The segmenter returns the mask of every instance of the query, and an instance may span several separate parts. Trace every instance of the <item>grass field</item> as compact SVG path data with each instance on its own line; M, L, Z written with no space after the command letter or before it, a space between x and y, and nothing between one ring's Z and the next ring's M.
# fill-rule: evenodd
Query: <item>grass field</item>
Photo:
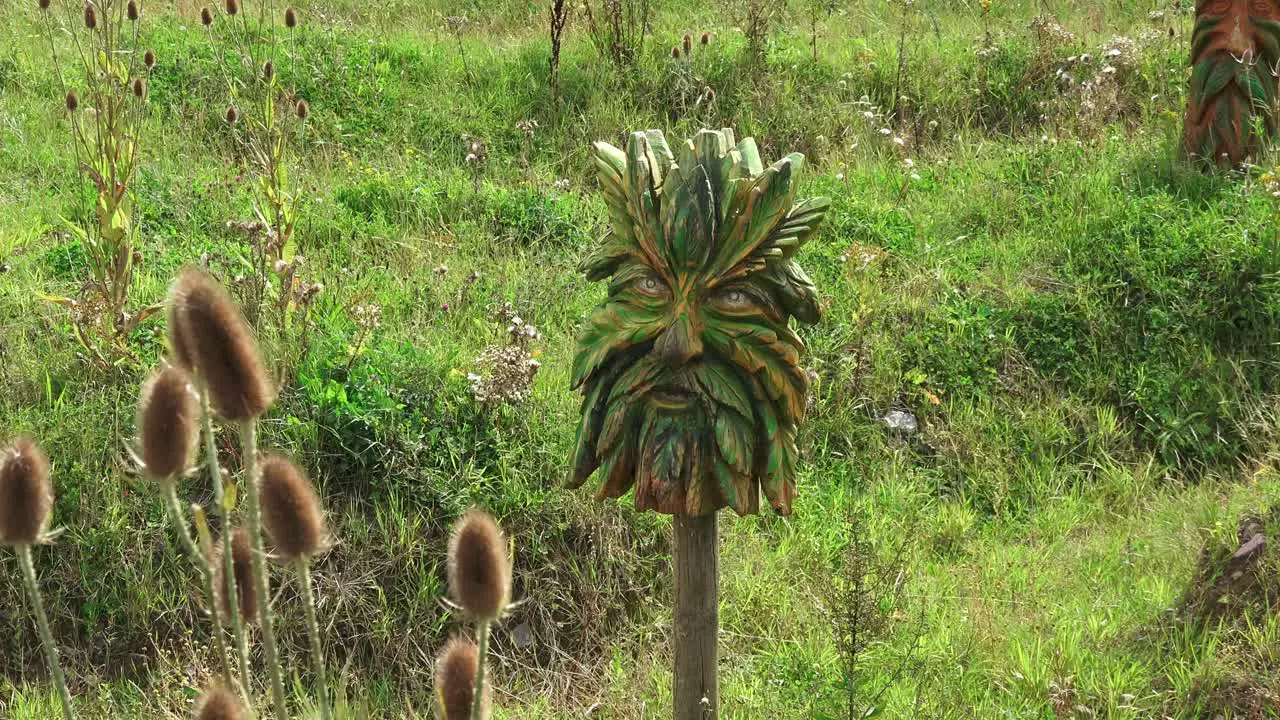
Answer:
M431 658L458 623L442 602L447 528L470 505L490 508L515 540L517 610L495 632L497 718L653 718L670 716L670 522L563 488L581 399L568 389L576 326L605 295L574 268L606 226L587 155L590 142L652 127L678 138L725 125L757 138L767 162L795 149L811 160L804 192L834 199L826 226L799 256L823 294L824 321L801 329L816 376L793 517L721 517L721 694L726 718L1260 718L1280 716L1280 625L1274 541L1252 591L1203 609L1195 601L1247 515L1280 520L1276 401L1280 340L1280 273L1274 197L1255 175L1200 175L1177 159L1191 14L1161 0L994 0L988 17L975 0L851 0L780 7L758 62L744 36L748 4L653 0L649 37L633 66L617 69L593 45L582 9L574 8L564 42L558 99L548 83L547 7L525 2L301 0L294 59L277 70L312 105L295 175L305 277L324 284L303 332L259 331L282 385L263 443L292 450L318 481L339 543L317 566L319 609L331 670L351 717L432 717ZM85 249L65 229L93 211L70 151L69 124L34 0L0 5L0 436L34 433L55 461L57 542L35 558L72 687L85 717L183 717L215 666L193 576L147 482L126 470L139 384L165 353L163 319L144 320L128 339L135 359L100 368L73 337L67 310L41 297L74 295L88 274ZM249 248L226 222L250 219L252 189L223 116L227 101L192 1L147 2L142 42L156 51L137 194L142 243L131 308L160 301L178 269L203 258L228 282L243 271ZM58 715L12 553L0 552L0 718L44 718ZM542 365L525 404L492 408L474 402L468 377L485 347L503 340L493 309L506 303L542 333L533 346ZM309 709L304 623L289 580L276 600L300 709ZM683 33L713 34L685 66L670 58ZM891 432L881 417L896 408L919 418L917 434ZM190 478L183 497L209 503L208 478ZM356 308L378 304L382 323L366 332ZM469 166L467 136L484 140L488 159ZM846 635L856 615L865 647L851 658ZM1048 11L1072 38L1031 28ZM238 467L240 449L228 440L223 462ZM444 18L463 15L470 21L455 34ZM537 120L531 139L516 124Z

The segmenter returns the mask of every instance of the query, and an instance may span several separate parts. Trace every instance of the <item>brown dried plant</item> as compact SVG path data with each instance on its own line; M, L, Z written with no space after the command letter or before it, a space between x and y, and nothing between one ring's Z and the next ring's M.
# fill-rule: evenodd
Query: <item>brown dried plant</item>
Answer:
M239 290L249 320L257 327L268 309L280 328L288 327L298 304L302 261L296 237L298 202L296 174L312 106L288 84L294 78L298 60L297 35L301 30L299 12L290 6L280 14L270 0L260 0L256 10L227 0L222 15L207 7L202 10L202 21L215 63L227 90L227 130L252 180L254 222L246 223L229 222L228 227L248 229L252 273L242 278Z
M139 224L135 211L135 182L141 162L147 104L147 78L156 62L154 51L144 51L138 40L142 14L136 0L88 0L82 5L66 0L40 3L40 16L54 72L65 101L76 167L94 187L93 209L86 222L67 221L67 227L84 248L90 274L76 296L48 298L71 309L73 333L99 365L106 367L121 357L130 357L126 340L136 325L159 309L157 305L130 312L130 291L138 253Z

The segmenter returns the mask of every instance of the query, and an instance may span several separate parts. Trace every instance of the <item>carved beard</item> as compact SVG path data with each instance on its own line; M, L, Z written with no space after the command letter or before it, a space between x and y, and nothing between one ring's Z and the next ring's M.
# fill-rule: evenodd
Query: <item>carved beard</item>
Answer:
M599 469L602 481L597 498L620 497L634 486L637 509L702 516L728 505L741 514L758 512L761 489L778 512L789 513L794 492L795 430L803 415L808 380L798 364L804 345L788 325L791 317L810 323L818 319L816 289L791 257L821 221L828 204L825 199L796 202L793 177L803 158L793 154L765 170L750 138L735 146L730 131L703 131L682 149L679 165L659 131L633 134L626 152L598 143L596 158L614 229L583 263L589 280L609 279L609 297L591 316L579 337L572 384L586 390L569 485L578 486Z
M1191 60L1193 68L1184 127L1183 148L1189 156L1203 162L1225 166L1237 165L1259 150L1260 138L1254 125L1258 122L1266 137L1274 137L1277 130L1275 103L1277 92L1277 70L1280 66L1280 4L1275 0L1201 0L1197 7L1192 40Z
M599 464L603 481L597 493L597 499L620 497L634 486L635 508L669 514L701 515L727 505L743 515L758 513L761 486L777 511L788 514L795 488L790 476L794 461L794 436L792 428L779 427L778 416L787 414L741 369L712 358L702 358L674 367L650 347L637 359L621 358L616 369L601 376L601 387L588 390L588 397L599 397L593 410L600 414L600 431L595 445L603 454L578 467L579 483ZM595 418L584 417L584 426Z

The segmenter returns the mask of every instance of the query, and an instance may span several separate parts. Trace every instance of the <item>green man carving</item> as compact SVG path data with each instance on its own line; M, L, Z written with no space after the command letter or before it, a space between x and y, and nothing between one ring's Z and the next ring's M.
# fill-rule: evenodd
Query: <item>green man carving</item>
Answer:
M779 513L789 514L795 492L796 430L805 410L807 377L799 364L804 344L789 326L790 317L809 324L820 319L816 288L793 257L818 227L830 203L826 198L795 200L803 155L792 154L765 169L752 138L736 144L732 130L704 130L673 152L659 131L632 133L625 151L603 142L595 144L595 164L610 213L611 231L582 263L588 281L608 280L608 299L593 312L579 336L571 383L586 392L569 485L578 487L599 469L598 499L620 497L634 486L636 508L670 514L706 515L728 505L740 514L758 513L760 490Z

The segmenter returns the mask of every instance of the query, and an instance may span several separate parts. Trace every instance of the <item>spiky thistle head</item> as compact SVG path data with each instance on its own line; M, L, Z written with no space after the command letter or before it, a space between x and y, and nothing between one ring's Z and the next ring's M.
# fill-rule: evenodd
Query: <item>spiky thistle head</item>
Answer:
M206 691L197 704L193 715L194 720L242 720L245 716L239 699L230 691L226 687L219 684L211 687Z
M299 99L295 106L295 112L298 119L305 120L309 117L310 109L308 101L304 99Z
M40 10L48 10L51 4L50 0L38 0L38 6Z
M296 27L298 23L298 14L294 7L287 7L284 14L284 20L286 27L291 29Z
M274 64L271 60L267 60L263 65L262 76L263 81L270 82L274 77L275 73Z
M54 498L51 484L48 458L30 437L19 437L0 456L0 545L29 545L43 542L48 527Z
M474 618L482 620L496 619L505 612L510 595L511 567L505 540L494 518L485 512L473 510L466 513L455 525L451 535L448 552L450 588L455 602Z
M248 531L243 528L235 528L231 537L231 555L236 594L236 606L243 622L252 623L257 622L259 606L253 586L252 548ZM219 543L216 560L214 564L214 590L217 597L218 607L223 619L229 618L231 612L229 587L225 576L225 565L222 559L222 551L223 543Z
M201 25L208 27L213 23L214 18L212 10L208 6L201 8L200 15Z
M262 475L260 489L263 525L277 552L290 560L313 555L324 547L327 533L318 494L301 469L283 455L271 454L263 459L261 466Z
M144 78L138 77L133 80L131 87L133 93L136 98L141 99L145 96L146 88Z
M466 720L470 719L475 693L475 682L480 659L478 649L474 643L461 637L454 637L447 643L438 656L435 663L435 683L439 713L443 720ZM487 687L483 690L481 717L488 718L490 693Z
M239 114L238 110L234 105L230 105L226 110L224 118L226 123L229 125L235 125L239 119Z
M594 159L611 220L611 231L582 263L589 282L609 279L608 299L593 312L579 335L571 382L585 393L569 484L578 486L599 469L598 499L619 497L634 488L636 507L671 514L706 515L728 505L741 514L757 513L761 489L778 512L789 513L794 492L797 428L805 409L808 381L799 359L805 347L789 321L816 322L820 315L816 289L794 256L818 228L830 204L826 198L797 200L803 156L794 153L765 168L753 139L737 142L731 130L704 130L673 150L659 131L633 133L625 150L597 142Z
M705 31L701 33L699 41L702 46L706 46L709 45L711 38L710 32Z
M671 53L671 57L678 60L681 56L681 51L680 46L672 46Z
M126 15L129 21L137 21L140 16L140 10L136 0L129 0L126 6Z
M201 417L199 404L187 372L179 366L170 365L155 372L142 388L137 420L143 471L154 480L171 481L189 467L197 447Z
M97 26L97 14L95 6L92 3L88 2L84 5L83 16L83 21L87 29L94 30Z
M78 108L78 96L74 90L68 90L65 99L65 105L68 111L74 113Z
M681 44L683 51L686 56L690 56L692 53L693 40L690 34L687 33L683 35Z
M156 64L157 58L156 54L153 49L147 49L144 53L144 65L148 71L152 70Z
M169 297L169 302L175 304L178 321L169 331L181 334L179 345L195 365L198 378L207 390L215 412L227 421L244 422L262 415L274 401L274 391L268 378L254 335L233 300L209 275L195 268L186 268L179 277Z
M226 13L230 16L234 16L238 14L239 10L239 0L224 0L224 5Z

